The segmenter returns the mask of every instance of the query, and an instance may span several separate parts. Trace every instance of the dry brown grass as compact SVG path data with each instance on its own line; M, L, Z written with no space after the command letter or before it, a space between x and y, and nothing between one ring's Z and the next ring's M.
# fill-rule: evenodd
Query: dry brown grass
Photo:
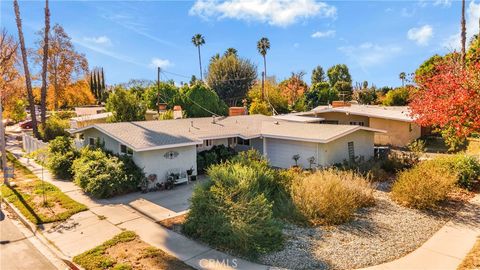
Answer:
M374 204L373 190L370 183L363 177L351 171L341 171L333 169L319 171L300 179L296 179L292 186L292 198L294 203L298 209L313 225L328 224L339 224L347 221L351 219L356 210L362 207L370 206Z
M458 270L479 270L480 268L480 238L478 238L476 243L464 259L463 261L457 269Z
M405 206L420 209L432 208L442 201L447 199L449 193L453 191L457 180L457 175L453 172L432 162L422 162L413 168L400 173L397 180L393 185L391 194L393 199L398 203Z
M187 213L184 214L170 218L165 219L157 222L159 224L168 229L173 230L176 226L180 226L185 222L187 215Z

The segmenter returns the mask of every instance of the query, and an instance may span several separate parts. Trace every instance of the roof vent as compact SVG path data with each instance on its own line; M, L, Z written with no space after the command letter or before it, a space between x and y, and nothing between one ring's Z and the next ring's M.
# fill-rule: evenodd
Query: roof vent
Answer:
M279 122L277 121L274 122L275 125L279 125Z
M215 124L216 124L216 120L215 115L212 115L212 123Z
M191 127L195 126L193 125L193 121L191 121Z

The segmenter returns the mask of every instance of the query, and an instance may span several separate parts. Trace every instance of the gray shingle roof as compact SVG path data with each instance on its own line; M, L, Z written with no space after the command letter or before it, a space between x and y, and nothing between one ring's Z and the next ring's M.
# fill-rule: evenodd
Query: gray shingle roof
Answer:
M367 105L358 105L352 104L351 106L343 107L338 107L334 108L327 106L319 106L315 108L310 112L302 113L303 114L308 114L313 112L319 114L329 112L339 112L348 113L354 115L358 115L377 118L389 119L393 120L409 122L413 122L414 120L410 115L410 110L408 106L389 106Z
M267 116L259 115L246 115L239 116L216 118L214 122L212 117L179 119L173 120L129 122L98 124L73 131L77 133L90 128L95 128L115 139L130 146L137 151L143 151L158 148L166 148L175 145L187 145L200 144L203 140L210 139L234 137L240 137L247 139L258 137L263 135L311 141L324 142L336 137L360 129L375 131L367 128L356 126L328 125L297 123L284 121Z

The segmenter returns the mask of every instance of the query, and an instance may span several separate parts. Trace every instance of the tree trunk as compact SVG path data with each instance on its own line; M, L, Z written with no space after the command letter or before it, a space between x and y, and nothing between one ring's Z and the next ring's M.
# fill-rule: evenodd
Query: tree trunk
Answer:
M15 15L19 38L23 63L27 93L32 121L32 125L33 133L36 138L40 138L38 131L34 99L32 88L31 79L28 64L27 54L22 28L22 24L21 20L19 7L18 0L14 0L13 4L14 4Z
M465 66L466 60L466 29L465 10L465 0L462 0L462 9L461 28L461 61L463 66Z
M58 76L57 67L55 63L54 72L54 96L53 100L54 104L54 111L57 111L58 107L58 85L57 74Z
M203 80L202 68L201 59L200 46L196 47L198 48L199 61L200 71L200 76L202 82Z
M41 98L40 105L41 103L41 122L44 127L46 120L46 105L47 87L48 89L47 82L47 67L49 47L49 42L50 20L50 13L48 5L48 0L45 0L45 18L44 41L43 52L42 75Z

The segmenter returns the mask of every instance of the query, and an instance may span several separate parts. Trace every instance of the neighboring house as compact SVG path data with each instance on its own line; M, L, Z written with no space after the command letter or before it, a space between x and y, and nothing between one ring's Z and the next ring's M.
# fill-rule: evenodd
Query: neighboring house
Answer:
M70 129L73 129L72 130L81 128L96 124L105 123L107 122L107 118L113 114L110 112L105 112L103 113L87 115L86 115L75 117L70 119Z
M96 105L91 105L89 106L75 107L75 112L77 116L81 116L98 114L106 112L106 111L105 107Z
M380 145L390 145L398 147L404 147L414 140L419 138L427 132L414 122L414 120L410 115L408 106L387 106L365 105L360 105L344 103L344 106L334 107L336 106L319 106L308 112L301 113L296 115L303 116L317 117L323 120L319 123L331 124L350 125L358 125L386 131L385 133L375 133L375 144Z
M160 181L165 180L169 171L178 170L197 169L196 158L198 152L209 149L215 145L223 145L232 147L238 151L253 149L257 150L269 159L270 164L275 167L288 168L295 164L292 156L299 154L298 164L307 169L310 165L308 159L312 157L316 160L314 166L325 166L339 163L357 156L364 156L367 160L374 155L374 133L383 131L360 126L344 125L326 125L289 122L262 115L245 115L217 118L213 117L155 121L128 122L104 124L97 124L72 131L84 146L102 143L106 149L115 153L131 155L133 159L139 167L143 168L146 174L155 174Z

